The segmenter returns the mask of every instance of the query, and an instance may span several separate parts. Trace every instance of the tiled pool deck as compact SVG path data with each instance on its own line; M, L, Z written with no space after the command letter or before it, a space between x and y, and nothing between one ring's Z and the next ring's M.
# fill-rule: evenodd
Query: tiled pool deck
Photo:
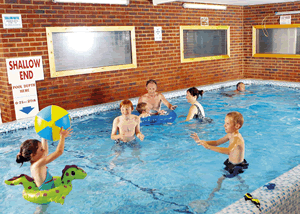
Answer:
M242 198L219 212L216 214L237 214L260 213L285 214L289 213L294 214L300 214L300 164L294 168L269 182L277 184L274 190L268 190L264 187L260 187L251 193L252 197L259 199L261 204L261 211L252 203ZM225 82L206 86L199 86L202 90L207 91L223 88L230 87L241 81L248 85L252 84L259 85L270 85L295 88L300 88L300 83L273 81L243 79L243 80ZM72 119L78 118L93 114L97 114L103 111L105 111L119 108L120 101L70 110L68 111ZM21 129L27 129L34 126L34 118L26 119L0 124L0 135ZM187 89L184 89L166 93L163 94L167 98L172 98L185 95ZM137 104L138 98L129 99L136 105Z

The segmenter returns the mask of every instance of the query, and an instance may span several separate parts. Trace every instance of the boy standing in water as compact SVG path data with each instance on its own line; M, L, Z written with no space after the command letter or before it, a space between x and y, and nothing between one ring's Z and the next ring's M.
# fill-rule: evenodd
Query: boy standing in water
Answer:
M135 153L132 155L137 156L139 155L139 151L137 150L141 147L135 139L135 134L142 142L144 138L144 136L140 130L140 117L135 115L131 114L134 108L132 102L129 100L124 100L120 103L120 107L122 115L115 118L113 122L113 125L111 135L111 139L116 141L114 142L116 142L112 149L113 150L114 150L116 155L116 159L121 153L124 149L125 145L134 149ZM116 133L119 132L119 134ZM113 162L112 163L114 166Z
M214 141L208 141L200 140L196 133L191 134L191 137L195 140L198 145L202 145L204 148L224 154L229 155L229 158L224 162L225 166L225 170L229 173L220 177L217 182L217 186L212 192L207 200L197 200L190 203L190 206L197 209L202 211L205 210L208 205L207 201L211 200L213 197L215 192L220 190L222 183L225 178L234 178L236 175L242 184L245 183L239 175L239 174L244 172L244 169L247 169L249 164L247 162L244 158L244 154L245 150L244 140L242 136L239 132L239 129L243 126L244 120L242 114L238 112L231 112L226 115L224 127L227 134L222 138L218 140ZM216 147L228 141L229 141L229 148L221 147Z
M131 141L135 140L135 134L142 142L144 138L144 136L140 130L140 118L137 116L130 113L134 110L132 102L129 100L124 100L120 103L120 107L122 115L118 117L115 118L113 122L113 126L111 135L111 139L114 140L118 141L122 141L125 143L131 142ZM119 134L116 133L119 131Z
M242 126L244 121L242 114L238 112L231 112L226 115L224 127L227 134L222 138L216 141L208 141L200 140L196 133L191 134L191 137L195 140L198 145L202 145L204 148L221 153L229 155L229 157L224 163L226 167L225 168L230 174L225 176L230 178L235 176L240 173L243 173L243 169L245 169L248 167L248 163L244 158L244 153L245 149L244 140L242 136L239 132L239 130ZM220 147L216 147L228 141L229 141L229 148Z

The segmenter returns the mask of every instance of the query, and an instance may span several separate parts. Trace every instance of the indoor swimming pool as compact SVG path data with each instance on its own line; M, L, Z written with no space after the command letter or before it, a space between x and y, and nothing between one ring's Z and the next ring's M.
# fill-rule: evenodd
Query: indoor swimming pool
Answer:
M195 120L189 122L179 123L185 119L190 105L184 96L167 99L173 104L179 107L175 110L177 118L174 124L142 126L141 131L145 136L144 141L138 141L141 147L135 150L128 148L115 160L112 149L114 141L110 139L113 119L120 115L120 109L112 110L74 119L72 123L73 132L72 136L66 139L65 150L62 156L53 162L47 165L53 176L61 176L62 169L67 165L74 164L82 168L88 174L84 180L74 180L72 192L66 197L64 205L53 203L47 208L47 213L116 213L120 214L137 213L201 213L212 214L219 211L243 197L246 192L250 193L296 166L300 164L300 103L300 90L296 88L283 87L270 85L253 85L246 85L247 92L232 96L225 96L224 93L235 89L234 85L204 92L204 97L197 100L203 105L206 116L212 119L213 123L201 123ZM20 169L15 160L20 144L27 139L34 138L40 139L32 127L28 129L15 131L8 133L2 133L0 143L0 173L2 177L0 192L0 213L33 213L38 205L26 201L22 197L23 186L6 186L3 181L23 173L30 176L29 163L25 163ZM237 178L225 179L220 190L214 196L211 200L207 200L210 194L217 185L217 179L223 175L223 162L227 159L227 155L214 152L197 145L189 135L195 131L202 140L217 140L225 135L224 126L224 120L227 113L232 111L239 111L244 117L244 124L240 131L245 141L245 158L249 164L249 168L240 176L246 182L242 183ZM55 150L58 142L49 142L49 154ZM229 147L227 142L223 147Z

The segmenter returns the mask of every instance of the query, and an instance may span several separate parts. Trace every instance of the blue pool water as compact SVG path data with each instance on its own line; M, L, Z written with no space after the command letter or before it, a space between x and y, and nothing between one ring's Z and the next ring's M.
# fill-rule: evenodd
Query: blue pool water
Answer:
M247 192L251 192L299 164L300 160L300 110L299 100L300 91L292 88L255 85L251 85L246 88L253 92L238 96L228 97L221 95L225 91L234 90L234 87L206 92L200 102L204 107L206 116L213 119L213 123L207 124L202 124L196 121L178 123L186 118L180 116L173 125L148 126L140 128L145 137L144 141L140 142L141 148L137 152L128 147L118 159L111 163L114 157L111 149L114 143L110 138L113 119L121 114L119 110L110 111L74 120L72 124L74 131L72 137L67 138L64 155L48 165L51 174L55 176L61 176L61 170L68 164L75 164L84 169L88 175L84 180L73 180L73 189L66 199L64 205L51 203L47 210L48 213L174 213L193 213L197 209L208 214L215 213L239 199ZM225 135L223 124L226 113L237 110L243 114L245 122L240 131L245 140L245 159L250 163L249 168L241 176L245 182L243 186L237 178L224 180L221 188L209 202L203 204L200 200L206 200L217 185L217 180L223 173L222 168L226 155L207 150L195 143L190 137L191 132L197 132L200 139L209 140L218 139ZM3 181L23 173L30 175L29 163L25 163L21 169L15 161L21 142L30 138L38 138L32 127L28 130L20 130L16 132L1 135L0 146L0 172L2 179L0 190L0 213L33 213L38 205L26 201L22 197L23 186L6 186ZM168 100L173 104L178 105L176 112L178 116L186 115L190 105L183 96ZM52 153L57 145L56 143L49 143L49 149ZM197 207L193 209L188 205L192 202L197 202ZM227 142L223 147L229 147Z

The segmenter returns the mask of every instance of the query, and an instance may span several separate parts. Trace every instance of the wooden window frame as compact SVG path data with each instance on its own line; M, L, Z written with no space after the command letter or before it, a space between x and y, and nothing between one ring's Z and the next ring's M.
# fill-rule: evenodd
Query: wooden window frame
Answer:
M180 47L181 59L181 63L190 62L201 61L212 60L221 59L225 59L230 58L230 26L180 26ZM227 53L226 55L210 56L203 57L189 58L184 58L184 50L183 31L185 30L227 30Z
M256 32L257 29L262 29L267 28L265 29L284 28L300 28L300 24L286 24L282 25L261 25L253 26L252 29L252 56L254 57L258 57L277 58L300 58L300 54L270 54L256 53Z
M121 70L126 69L137 68L136 51L135 26L122 26L112 27L106 26L104 27L47 27L46 29L48 49L50 72L51 77L55 77L68 76L82 74L102 72L106 71ZM88 68L84 69L72 70L56 71L55 64L54 51L53 44L52 33L61 32L96 32L99 31L131 31L131 45L132 63L124 65L106 66L94 68Z

